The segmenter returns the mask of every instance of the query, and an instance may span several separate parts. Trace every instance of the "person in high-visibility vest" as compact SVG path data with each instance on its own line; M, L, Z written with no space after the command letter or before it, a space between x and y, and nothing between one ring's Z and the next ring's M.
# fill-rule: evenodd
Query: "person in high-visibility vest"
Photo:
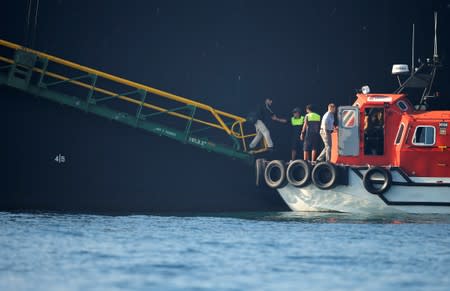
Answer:
M303 153L303 143L300 138L300 137L304 122L304 117L301 113L301 109L297 107L293 109L292 114L291 120L292 132L291 153L291 161L295 160L297 156L297 152Z
M311 153L311 161L313 162L316 160L317 152L321 138L319 133L320 127L321 116L313 111L313 105L307 105L306 110L307 114L305 116L303 128L301 134L301 138L304 142L304 160L308 161L310 158L310 151Z

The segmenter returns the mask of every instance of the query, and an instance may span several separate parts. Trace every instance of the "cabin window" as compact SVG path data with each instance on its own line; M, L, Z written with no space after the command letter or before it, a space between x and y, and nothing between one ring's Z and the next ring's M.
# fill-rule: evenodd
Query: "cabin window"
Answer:
M355 110L343 110L342 113L343 123L342 123L344 128L352 128L356 126Z
M417 126L414 133L412 141L413 145L426 146L430 146L435 144L435 140L436 132L435 127L431 126Z
M408 109L408 105L403 101L401 100L397 102L397 105L401 111L407 111Z
M401 122L399 129L395 140L395 144L398 145L400 143L403 133L405 125L402 123Z

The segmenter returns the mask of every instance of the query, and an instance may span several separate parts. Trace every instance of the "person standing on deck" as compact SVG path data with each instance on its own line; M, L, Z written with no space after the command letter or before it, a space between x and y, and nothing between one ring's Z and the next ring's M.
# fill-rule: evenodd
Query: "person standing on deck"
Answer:
M328 111L323 115L321 123L320 131L320 135L322 139L324 144L324 148L321 153L317 159L319 161L323 161L325 157L325 161L330 161L331 157L332 138L331 135L335 128L334 124L335 104L331 103L328 106Z
M256 147L264 136L268 149L269 150L273 150L273 142L270 135L270 132L266 125L271 119L278 122L285 123L288 121L286 119L278 118L273 112L270 106L272 105L273 100L270 98L266 98L264 104L259 106L256 113L255 122L256 135L252 141L249 146L250 150L252 150Z
M300 108L296 107L297 108L294 108L292 112L293 116L291 118L292 133L291 152L291 161L292 161L296 160L297 152L303 152L303 143L300 138L300 137L304 122L304 117L305 116L301 115L301 111Z
M318 147L319 147L320 137L319 131L320 127L320 117L317 113L313 112L313 106L310 104L306 106L306 113L303 127L300 138L304 141L304 160L307 161L310 159L310 151L311 153L311 161L314 162L316 158Z

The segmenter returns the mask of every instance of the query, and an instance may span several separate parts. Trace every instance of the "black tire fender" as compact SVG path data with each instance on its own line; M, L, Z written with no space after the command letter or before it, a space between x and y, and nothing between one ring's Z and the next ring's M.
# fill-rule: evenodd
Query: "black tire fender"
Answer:
M377 195L383 194L389 190L392 184L392 176L389 170L386 169L381 167L373 167L367 170L363 177L363 184L365 189L370 193ZM373 185L377 184L372 180L372 178L374 174L378 174L382 176L384 181L383 181L381 186L380 187L376 187Z
M331 189L335 187L337 183L337 177L338 175L336 167L331 163L329 162L320 162L314 166L311 177L314 184L317 187L324 190Z
M288 166L286 172L286 178L288 183L295 187L303 187L309 185L311 181L311 164L304 160L293 160Z
M284 165L284 162L279 160L273 160L268 163L264 170L264 179L267 185L271 188L275 189L280 188L286 186L287 183L286 178L286 169Z

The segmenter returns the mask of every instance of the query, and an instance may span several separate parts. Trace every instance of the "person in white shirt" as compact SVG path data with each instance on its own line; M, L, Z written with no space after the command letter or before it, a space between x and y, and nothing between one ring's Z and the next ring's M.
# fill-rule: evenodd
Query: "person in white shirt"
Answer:
M320 131L320 135L322 139L324 144L324 148L321 153L317 159L319 161L323 161L325 157L325 161L330 161L331 157L332 138L331 135L335 128L334 123L334 116L336 108L335 109L335 104L331 103L328 106L328 111L323 115L321 123Z

